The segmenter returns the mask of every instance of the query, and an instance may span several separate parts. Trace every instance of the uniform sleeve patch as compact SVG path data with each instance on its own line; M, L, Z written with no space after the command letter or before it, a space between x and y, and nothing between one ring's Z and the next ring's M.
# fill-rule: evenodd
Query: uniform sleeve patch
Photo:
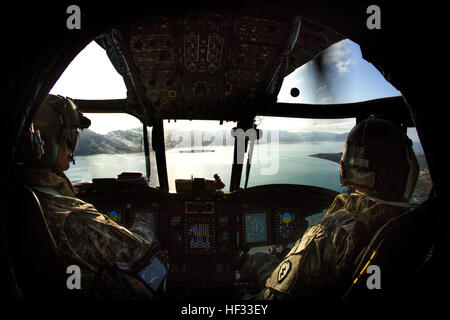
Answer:
M291 264L290 260L285 260L281 265L278 271L278 282L281 283L286 277L291 269Z
M305 272L305 270L299 270L305 251L315 240L320 240L326 235L326 228L320 225L316 225L309 228L309 229L300 240L299 239L290 252L278 266L267 280L266 283L266 287L268 288L284 294L289 294L297 284L297 281L299 277L299 272ZM310 251L311 255L315 250ZM310 257L306 258L310 260Z

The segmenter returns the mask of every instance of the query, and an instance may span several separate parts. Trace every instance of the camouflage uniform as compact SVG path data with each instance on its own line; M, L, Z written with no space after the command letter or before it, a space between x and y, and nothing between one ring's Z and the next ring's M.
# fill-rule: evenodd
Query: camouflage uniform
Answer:
M281 299L336 299L341 297L347 288L357 262L358 256L368 244L379 228L391 219L408 210L403 208L374 201L361 194L340 194L336 198L324 217L318 222L309 228L302 237L296 243L280 264L273 259L265 259L261 256L250 257L244 266L245 274L256 276L256 282L261 283L261 278L268 277L265 284L265 288L257 295L256 299L276 300Z
M57 251L67 265L74 264L79 266L81 270L81 276L82 288L89 290L93 284L95 275L102 269L112 267L116 262L137 274L149 262L149 252L154 249L155 240L150 230L139 225L134 225L128 230L97 211L94 206L74 197L74 189L70 181L62 171L57 169L49 169L37 168L26 171L25 181L35 190L41 204L46 221L57 245ZM136 281L131 280L133 287ZM139 234L139 230L146 231Z

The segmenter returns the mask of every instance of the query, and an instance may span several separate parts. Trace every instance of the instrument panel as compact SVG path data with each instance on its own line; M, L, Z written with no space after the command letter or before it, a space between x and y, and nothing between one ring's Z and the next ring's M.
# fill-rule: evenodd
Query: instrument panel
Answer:
M295 185L271 185L254 187L230 193L167 193L157 189L126 185L99 185L92 184L80 187L78 197L93 204L101 212L107 215L113 220L134 232L143 233L150 231L168 253L171 267L168 278L167 290L179 295L194 294L200 290L203 294L212 288L231 289L236 281L236 273L238 266L239 254L255 247L291 244L298 240L308 227L307 217L327 209L337 194L333 191L315 187Z

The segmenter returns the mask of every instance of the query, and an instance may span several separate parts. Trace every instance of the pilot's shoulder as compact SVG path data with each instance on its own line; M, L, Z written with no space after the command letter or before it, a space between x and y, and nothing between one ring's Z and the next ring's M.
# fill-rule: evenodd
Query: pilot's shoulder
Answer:
M337 195L327 211L324 216L326 217L331 214L343 208L348 201L351 196L352 195L346 194L340 194L338 195Z
M80 215L88 217L91 219L93 218L103 216L93 205L75 197L60 195L45 194L43 193L38 195L45 215L62 215L66 216L70 214Z
M318 223L309 227L303 235L295 244L291 250L287 255L288 256L296 254L300 254L314 241L319 241L325 239L328 235L328 228L322 224Z
M351 234L355 228L356 225L359 225L359 219L353 214L345 210L338 210L329 215L324 217L316 223L308 228L299 240L295 244L288 255L293 254L300 254L307 249L306 248L312 244L317 247L323 248L328 245L325 243L331 244L335 242L337 236L343 237L342 233L347 234Z
M333 212L327 215L321 220L320 219L320 224L321 224L330 230L335 229L336 227L355 223L358 219L359 220L357 215L351 212L344 208L340 208L340 209Z
M355 203L359 201L359 198L349 194L339 194L335 199L323 218L320 222L329 228L333 229L340 226L349 225L354 224L360 222L367 223L370 217L366 214L361 214L364 208L360 205L356 206Z

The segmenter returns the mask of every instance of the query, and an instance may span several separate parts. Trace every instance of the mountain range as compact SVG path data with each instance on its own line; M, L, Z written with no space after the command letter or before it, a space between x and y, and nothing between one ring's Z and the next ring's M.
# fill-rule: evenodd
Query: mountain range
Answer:
M115 154L144 152L142 128L133 128L135 129L113 131L106 134L100 134L88 129L81 131L79 144L75 154L79 156L99 154ZM324 141L345 141L347 137L348 133L341 134L326 132L299 132L263 130L263 137L258 143L271 142L276 136L277 132L279 143L323 142ZM194 142L194 132L177 129L167 129L165 132L165 141L166 149L170 149L180 147L186 147L186 142L190 141ZM229 136L231 132L223 130L215 132L199 130L195 132L195 137L202 137L202 146L215 145L233 145L233 138L225 139L224 137ZM417 153L423 153L418 143L414 143L414 148ZM222 137L223 141L215 141L217 137ZM151 130L149 130L149 140L151 144Z
M142 135L140 128L127 130L114 131L104 135L100 134L88 129L81 131L79 143L75 155L79 155L107 154L128 153L143 152Z

